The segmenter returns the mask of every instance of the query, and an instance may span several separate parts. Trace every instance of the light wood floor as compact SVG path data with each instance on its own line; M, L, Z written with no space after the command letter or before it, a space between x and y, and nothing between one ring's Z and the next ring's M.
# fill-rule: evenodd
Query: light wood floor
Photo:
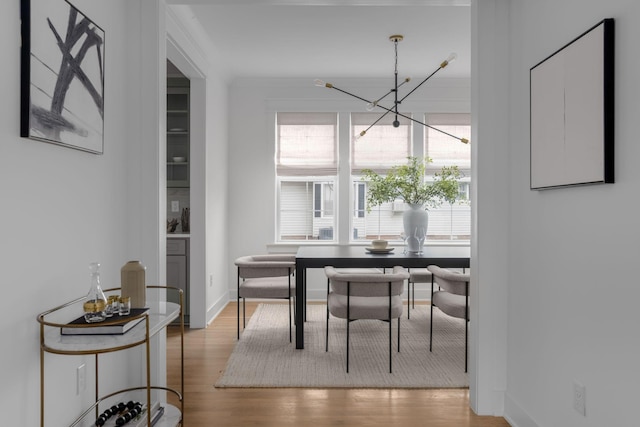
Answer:
M468 390L450 389L411 390L405 389L307 389L291 388L257 389L237 388L215 389L213 385L224 368L236 342L236 304L231 302L207 329L185 329L185 385L184 400L185 404L184 425L188 427L262 426L266 427L307 426L383 426L476 427L509 426L503 418L477 416L469 409ZM179 388L180 335L178 327L170 327L167 339L167 379L170 386ZM253 313L257 303L247 303L248 314Z

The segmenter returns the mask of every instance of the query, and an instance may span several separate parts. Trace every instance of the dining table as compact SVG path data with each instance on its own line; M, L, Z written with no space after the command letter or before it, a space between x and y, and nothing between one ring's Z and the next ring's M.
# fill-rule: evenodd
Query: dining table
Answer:
M296 349L304 349L304 327L306 311L306 277L307 269L314 268L323 268L328 265L337 268L391 268L398 266L409 268L425 268L429 265L437 265L444 268L470 268L470 247L466 245L425 245L420 253L407 252L404 247L392 247L385 251L378 251L372 252L364 246L356 245L309 245L300 247L296 254L295 266L296 282L296 306L295 315Z

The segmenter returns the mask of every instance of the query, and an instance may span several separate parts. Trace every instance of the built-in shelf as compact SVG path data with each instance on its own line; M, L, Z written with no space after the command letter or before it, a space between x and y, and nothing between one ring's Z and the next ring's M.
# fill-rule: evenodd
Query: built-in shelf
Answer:
M167 129L166 133L167 149L167 188L188 188L190 185L190 169L188 160L190 159L190 142L189 87L187 85L178 87L167 87ZM182 157L187 160L184 162L175 162L171 159L175 157Z

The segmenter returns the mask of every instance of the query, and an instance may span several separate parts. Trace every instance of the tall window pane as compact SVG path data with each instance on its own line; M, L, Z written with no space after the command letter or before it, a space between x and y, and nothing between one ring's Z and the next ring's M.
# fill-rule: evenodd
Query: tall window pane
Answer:
M367 168L379 171L384 171L396 165L404 163L411 152L411 131L410 120L399 117L400 126L396 128L391 124L396 117L390 113L368 130L365 135L359 138L353 138L351 148L352 157L351 162L352 174L357 174L363 169ZM358 135L381 117L380 113L352 113L351 118L352 135Z
M277 241L335 240L334 234L336 217L334 210L336 194L335 189L337 170L337 113L277 113L276 156L275 160L278 189L277 216L278 220Z
M471 181L471 161L470 146L428 127L425 133L425 155L433 160L427 167L427 180L432 180L434 176L443 166L458 166L461 176L459 199L454 203L444 203L441 207L429 210L429 222L427 239L436 240L470 240L471 211L469 198ZM470 114L428 114L425 119L427 124L461 138L470 138Z
M408 158L411 154L412 141L411 122L407 118L399 117L400 126L396 128L392 125L396 117L389 113L372 127L366 130L381 117L381 113L351 113L351 135L358 135L365 129L367 134L359 138L352 139L351 152L351 172L354 182L352 200L366 200L366 186L360 179L362 169L372 169L379 173L384 173L394 166L406 163ZM392 203L386 203L379 206L372 207L369 213L365 209L358 211L358 215L351 218L352 228L352 239L358 241L370 240L380 238L391 240L398 240L401 229L401 211L395 210Z

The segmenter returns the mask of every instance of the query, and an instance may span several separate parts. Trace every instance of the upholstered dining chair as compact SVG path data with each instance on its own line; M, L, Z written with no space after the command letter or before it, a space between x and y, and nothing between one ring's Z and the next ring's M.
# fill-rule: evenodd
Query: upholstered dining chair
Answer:
M403 310L402 295L404 288L404 281L410 276L402 267L394 267L393 272L385 274L373 272L344 272L329 266L324 268L327 278L326 346L328 352L329 326L329 319L330 315L346 320L346 372L349 373L349 326L351 321L365 319L389 321L389 371L392 372L392 319L397 319L398 329L398 351L400 351L400 318Z
M410 319L410 312L411 308L415 308L415 284L420 283L431 284L432 280L432 273L426 268L412 268L408 270L409 274L407 294L407 318Z
M265 254L239 257L234 261L237 268L237 338L240 339L240 299L242 299L243 323L243 330L246 325L246 311L245 302L246 298L261 299L287 299L289 311L289 333L290 343L292 339L292 316L291 312L292 306L292 298L295 299L295 281L292 277L295 270L295 255L285 254Z
M431 265L426 268L432 273L431 300L430 333L430 351L432 351L433 331L433 310L435 306L441 311L446 314L453 317L465 320L465 372L467 372L468 346L469 299L469 292L470 274L453 271L435 265ZM436 284L440 290L435 290Z

